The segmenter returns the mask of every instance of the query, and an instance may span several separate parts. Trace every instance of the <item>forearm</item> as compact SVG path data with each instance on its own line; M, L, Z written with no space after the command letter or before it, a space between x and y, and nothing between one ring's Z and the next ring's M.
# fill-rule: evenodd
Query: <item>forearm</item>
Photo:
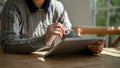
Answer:
M44 37L39 37L37 38L25 39L13 38L9 38L4 40L2 44L3 50L4 52L11 53L29 53L34 51L47 45L46 44Z

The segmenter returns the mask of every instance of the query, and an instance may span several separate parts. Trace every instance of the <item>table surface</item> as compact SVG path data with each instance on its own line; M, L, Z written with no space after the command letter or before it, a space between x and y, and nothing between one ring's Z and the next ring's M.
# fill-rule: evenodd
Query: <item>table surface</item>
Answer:
M101 54L97 56L83 55L77 55L61 56L49 58L45 58L42 56L46 53L45 52L41 52L37 53L37 52L33 54L0 54L0 68L120 68L120 49L106 48L105 47Z

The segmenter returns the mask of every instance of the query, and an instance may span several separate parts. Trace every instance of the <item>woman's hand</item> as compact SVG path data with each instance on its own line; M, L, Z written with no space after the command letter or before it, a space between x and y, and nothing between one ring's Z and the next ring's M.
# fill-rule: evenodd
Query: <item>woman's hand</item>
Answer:
M103 50L104 46L104 42L105 41L102 40L98 41L94 44L92 44L88 45L88 48L91 53L96 54L101 54L99 53Z
M47 45L51 45L54 40L57 36L60 38L62 38L65 33L65 29L64 25L60 24L62 23L57 22L48 26L47 31L45 35L46 40L47 44Z

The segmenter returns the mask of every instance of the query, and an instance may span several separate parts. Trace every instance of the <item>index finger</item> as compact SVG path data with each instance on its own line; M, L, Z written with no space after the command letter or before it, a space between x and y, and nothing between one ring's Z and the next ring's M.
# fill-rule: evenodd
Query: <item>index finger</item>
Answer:
M65 33L65 29L64 25L58 22L57 21L54 25L55 28L61 28L61 29L64 35Z

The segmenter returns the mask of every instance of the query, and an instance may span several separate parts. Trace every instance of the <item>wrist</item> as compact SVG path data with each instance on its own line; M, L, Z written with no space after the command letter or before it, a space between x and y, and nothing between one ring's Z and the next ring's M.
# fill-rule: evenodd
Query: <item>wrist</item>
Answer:
M51 45L56 37L55 35L49 36L50 35L45 35L45 40L48 47L51 46Z

